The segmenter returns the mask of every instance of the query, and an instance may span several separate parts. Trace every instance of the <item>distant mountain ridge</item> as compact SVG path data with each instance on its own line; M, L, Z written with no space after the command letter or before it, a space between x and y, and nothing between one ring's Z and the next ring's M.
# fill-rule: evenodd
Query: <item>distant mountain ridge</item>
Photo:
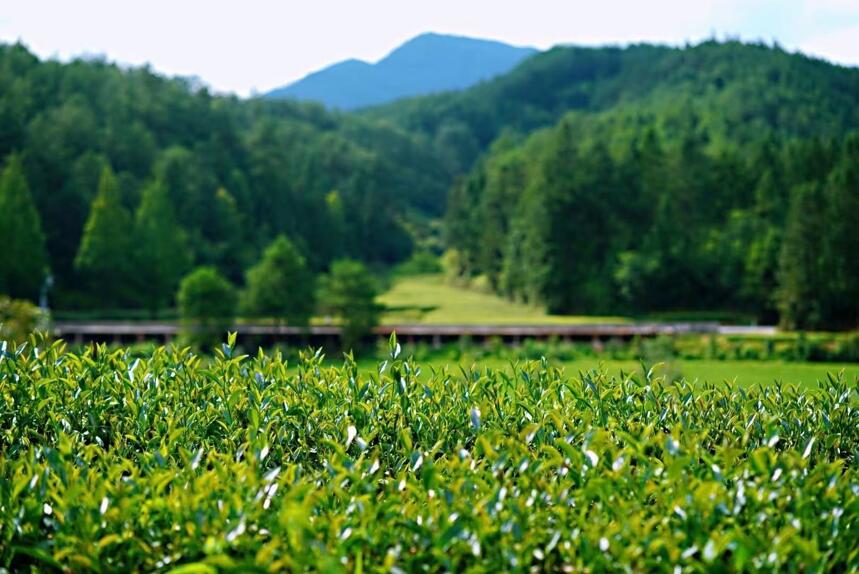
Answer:
M734 144L747 143L771 134L787 138L842 137L848 132L859 128L859 67L847 67L761 43L708 41L687 47L644 44L625 46L585 47L570 45L558 46L534 55L507 73L463 91L410 98L361 111L365 117L393 122L408 132L417 133L440 146L440 151L458 156L452 163L466 168L504 132L524 134L553 125L567 114L574 114L593 130L602 121L606 141L624 132L632 135L646 118L657 118L663 130L679 132L692 121L712 140L730 141Z
M430 33L425 33L406 42L375 64L355 59L345 60L313 73L291 84L268 92L264 97L276 99L289 98L305 101L316 101L332 108L349 110L387 103L402 98L463 89L508 72L528 57L538 52L535 48L513 46L496 41Z

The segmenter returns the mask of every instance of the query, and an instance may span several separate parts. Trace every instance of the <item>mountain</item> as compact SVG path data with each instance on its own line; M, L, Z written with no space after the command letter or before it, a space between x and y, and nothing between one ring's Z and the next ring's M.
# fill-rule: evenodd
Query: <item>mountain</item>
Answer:
M693 113L711 140L751 141L769 132L796 138L841 135L859 125L859 68L837 66L828 62L761 44L710 41L684 48L641 44L624 47L557 47L531 57L509 73L463 91L412 98L360 112L369 117L391 120L409 131L422 133L437 144L442 153L456 155L460 165L467 167L503 132L527 133L551 125L571 111L590 118L603 112L630 116L611 129L612 134L635 130L636 117L659 116L669 129Z
M314 73L296 82L268 93L267 98L288 98L320 102L329 107L350 110L389 102L406 97L463 89L507 72L537 51L532 48L515 47L500 42L431 33L427 33L411 39L375 64L353 59L341 62Z

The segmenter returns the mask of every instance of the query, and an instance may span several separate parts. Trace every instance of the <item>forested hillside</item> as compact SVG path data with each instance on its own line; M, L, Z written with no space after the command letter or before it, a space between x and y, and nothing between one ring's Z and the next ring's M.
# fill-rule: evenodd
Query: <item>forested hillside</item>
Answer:
M217 97L188 80L160 78L147 69L123 69L103 61L42 62L21 45L4 45L0 47L0 202L9 208L0 210L0 239L7 251L0 264L0 292L34 300L48 268L55 278L55 302L60 308L138 306L160 288L157 299L171 303L180 274L194 265L213 264L235 282L241 282L245 269L256 261L262 248L282 233L297 243L314 270L324 269L333 258L348 256L386 265L406 257L412 249L407 220L441 216L449 180L446 170L431 150L399 129L353 116L330 114L317 105ZM176 269L160 282L151 279L166 258Z
M386 118L414 132L423 133L452 163L467 168L502 132L525 133L555 124L565 114L573 110L586 114L615 111L614 122L603 124L603 134L608 145L618 136L627 139L657 120L668 137L677 138L685 133L692 116L710 141L743 144L757 140L768 131L786 137L840 136L859 125L859 71L762 45L712 41L685 48L644 45L598 48L558 47L531 57L509 73L466 91L405 100L363 112L368 116Z
M764 321L804 328L855 327L859 321L859 236L852 227L859 204L859 71L762 45L710 41L693 47L557 48L529 58L510 73L461 92L416 98L353 114L330 113L317 105L217 97L188 80L162 78L145 69L124 70L101 61L41 62L21 46L0 46L0 244L16 255L0 260L0 292L35 300L47 268L56 277L56 302L61 308L141 306L153 309L172 305L178 278L193 266L212 265L238 285L266 247L283 234L316 273L344 255L383 267L404 259L444 214L448 259L462 277L484 277L496 292L566 313L605 314L711 310L745 311Z
M642 313L683 310L744 310L765 321L806 328L856 326L859 318L859 244L850 222L859 209L859 71L762 45L709 42L683 49L643 45L624 48L557 48L530 58L509 74L465 92L404 101L365 112L423 134L454 169L473 169L453 187L448 199L447 239L460 275L485 277L496 292L567 313Z

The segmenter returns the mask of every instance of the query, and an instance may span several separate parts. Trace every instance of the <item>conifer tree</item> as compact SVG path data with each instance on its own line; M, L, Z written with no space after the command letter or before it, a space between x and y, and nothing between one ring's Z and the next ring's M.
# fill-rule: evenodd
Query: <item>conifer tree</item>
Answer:
M45 245L45 237L41 227L40 219L29 190L20 159L17 155L12 155L0 177L0 267L0 293L5 293L13 297L36 300L47 270L48 263Z
M786 328L795 329L808 329L818 327L823 319L822 298L827 287L823 282L822 259L823 237L825 225L823 192L819 183L809 183L794 187L792 199L779 261L779 285L777 297L781 321Z
M294 245L284 236L280 236L264 251L261 261L247 272L246 287L243 304L245 313L255 316L272 317L285 320L289 325L306 325L314 309L314 294L313 278L307 267L306 260Z
M97 194L92 204L75 261L75 267L87 284L90 292L97 296L100 307L119 306L132 302L130 289L131 285L133 232L131 215L123 205L117 181L110 167L105 167L100 178Z
M156 180L147 186L143 193L140 205L135 216L134 243L136 251L135 266L135 275L139 300L152 314L170 304L181 278L190 264L190 254L184 232L178 224L170 197L163 183Z

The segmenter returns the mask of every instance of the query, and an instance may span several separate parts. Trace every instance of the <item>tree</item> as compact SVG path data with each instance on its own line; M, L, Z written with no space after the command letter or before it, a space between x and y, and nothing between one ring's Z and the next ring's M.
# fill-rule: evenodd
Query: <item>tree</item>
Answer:
M260 261L247 272L243 306L243 312L255 316L273 317L284 320L291 325L307 325L314 309L314 293L313 278L307 267L306 260L294 245L284 236L279 236L265 251Z
M205 218L206 208L206 199L204 190L210 182L206 181L208 176L203 169L197 156L192 152L180 146L173 146L163 152L156 163L154 170L157 179L165 185L171 197L172 202L177 208L180 222L186 230L195 231L199 230Z
M91 293L98 296L100 305L117 307L128 303L131 299L130 295L132 260L132 217L122 203L116 178L109 167L105 167L101 176L97 195L91 206L74 266L87 282Z
M478 164L469 176L458 179L451 188L449 193L444 224L445 244L458 252L456 275L467 276L478 273L482 236L481 232L483 215L482 211L473 207L481 201L481 194L486 184L485 169L483 165Z
M237 299L235 290L230 282L218 273L214 267L207 266L197 268L182 279L177 296L178 305L185 335L192 343L205 347L215 344L231 326L234 318Z
M369 334L378 323L380 308L374 301L379 289L375 280L362 263L351 260L340 260L333 263L329 274L322 279L320 294L324 309L339 318L342 326L342 344L347 350L356 347L365 336Z
M13 297L36 300L48 267L45 240L38 213L31 197L20 159L16 154L9 159L0 179L0 248L3 252L0 256L0 293L5 293Z
M217 189L211 201L210 215L205 223L203 231L204 239L203 251L198 255L200 260L208 264L212 264L222 271L229 280L240 283L247 265L252 247L244 238L242 222L242 216L238 208L236 200L230 192L222 187Z
M792 199L779 261L779 284L777 299L782 325L792 329L806 329L818 327L823 319L821 300L826 288L822 267L823 236L826 223L824 217L824 201L822 187L820 183L808 183L793 188Z
M745 249L745 271L743 279L743 292L757 312L759 318L766 322L771 322L777 314L774 303L774 294L777 289L777 279L784 218L783 212L789 203L783 196L783 184L779 182L773 170L768 168L761 176L755 188L755 202L752 212L753 216L754 236Z
M52 273L57 281L57 288L61 290L74 285L77 280L75 276L74 263L91 204L97 192L100 178L107 161L101 154L88 152L78 158L72 166L68 176L64 178L62 186L51 190L50 200L40 210L45 226L47 250L50 254Z
M167 306L176 292L178 282L190 264L190 255L185 234L177 222L170 197L163 183L157 180L145 187L135 218L134 238L137 291L140 300L153 315L160 309Z
M564 121L556 129L549 147L541 162L537 185L541 188L544 202L549 206L546 215L546 269L542 295L551 313L592 312L604 306L605 290L601 282L610 234L607 205L611 202L613 186L611 162L606 151L600 146L582 148L576 140L571 123Z

